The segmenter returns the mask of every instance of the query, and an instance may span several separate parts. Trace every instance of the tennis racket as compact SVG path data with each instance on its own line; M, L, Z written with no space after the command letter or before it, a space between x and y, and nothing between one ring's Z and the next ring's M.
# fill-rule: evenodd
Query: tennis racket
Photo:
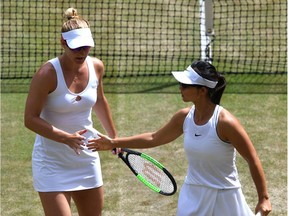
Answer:
M172 195L176 192L177 188L176 182L173 177L169 172L163 165L153 158L146 154L131 150L126 148L122 148L122 152L117 155L125 162L125 163L135 175L141 182L152 190L160 194L168 196Z
M254 216L262 216L262 214L263 213L259 212Z

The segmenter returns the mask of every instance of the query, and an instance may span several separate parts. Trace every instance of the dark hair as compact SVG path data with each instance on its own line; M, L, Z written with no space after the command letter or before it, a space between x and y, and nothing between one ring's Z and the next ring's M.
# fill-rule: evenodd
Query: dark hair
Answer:
M214 66L208 62L199 60L200 61L196 61L192 62L191 67L202 77L208 80L214 81L218 81L218 82L214 89L206 87L208 88L209 97L214 104L220 104L220 102L221 98L226 86L226 81L224 76L218 72Z

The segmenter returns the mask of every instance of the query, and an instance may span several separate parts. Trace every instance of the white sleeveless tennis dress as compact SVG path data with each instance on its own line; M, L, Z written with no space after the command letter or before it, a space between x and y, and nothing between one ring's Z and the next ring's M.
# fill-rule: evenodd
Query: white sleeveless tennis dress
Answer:
M98 152L92 152L86 148L78 155L66 144L56 142L41 136L37 133L32 154L32 162L33 182L35 190L41 192L64 191L74 191L95 188L103 185L100 161ZM70 92L65 82L59 59L55 58L49 61L55 69L57 76L57 85L56 90L49 94L46 102L41 113L41 117L51 124L58 128L71 133L84 129L89 131L82 135L88 139L96 136L97 132L93 127L91 112L92 112L92 106L96 103L97 97L97 90L98 82L92 60L89 56L85 59L89 70L89 80L87 86L82 92L77 94Z
M193 106L187 116L183 124L184 138L184 147L188 162L188 167L187 174L179 195L177 216L250 216L254 215L245 200L238 177L236 165L236 151L232 144L224 142L218 137L216 129L220 112L223 108L217 105L211 118L205 125L196 125L194 121L194 115L195 107Z

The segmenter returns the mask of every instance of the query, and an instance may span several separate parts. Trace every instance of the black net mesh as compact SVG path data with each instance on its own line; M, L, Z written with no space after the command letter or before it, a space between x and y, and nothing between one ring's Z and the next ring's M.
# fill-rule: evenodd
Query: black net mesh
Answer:
M33 0L21 0L17 1L5 0L1 2L1 80L3 85L2 90L10 90L4 87L10 83L16 85L14 91L21 90L19 86L28 84L32 76L41 65L49 59L61 54L60 37L63 12L70 7L76 8L81 16L89 21L96 45L91 51L90 55L98 57L104 62L106 69L106 84L138 84L134 87L139 88L140 84L158 83L161 89L161 84L173 83L171 76L171 70L183 70L194 60L201 58L200 40L200 19L202 11L199 6L199 1L146 0L134 1L128 0L116 1L104 0L98 1L82 0L78 1L56 0L45 1ZM213 0L215 39L213 45L213 63L220 72L225 73L230 83L243 84L248 84L247 90L249 91L249 85L269 86L269 92L286 92L287 66L287 1L271 0L231 1Z

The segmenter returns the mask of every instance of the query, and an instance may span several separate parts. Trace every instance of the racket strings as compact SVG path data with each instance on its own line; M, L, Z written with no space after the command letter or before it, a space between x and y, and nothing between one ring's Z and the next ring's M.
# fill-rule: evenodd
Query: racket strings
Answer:
M142 157L138 155L130 154L128 154L127 160L128 160L131 166L136 172L142 176L149 182L153 185L157 187L162 191L166 193L172 193L174 190L174 186L171 180L167 174L160 168L151 162Z

